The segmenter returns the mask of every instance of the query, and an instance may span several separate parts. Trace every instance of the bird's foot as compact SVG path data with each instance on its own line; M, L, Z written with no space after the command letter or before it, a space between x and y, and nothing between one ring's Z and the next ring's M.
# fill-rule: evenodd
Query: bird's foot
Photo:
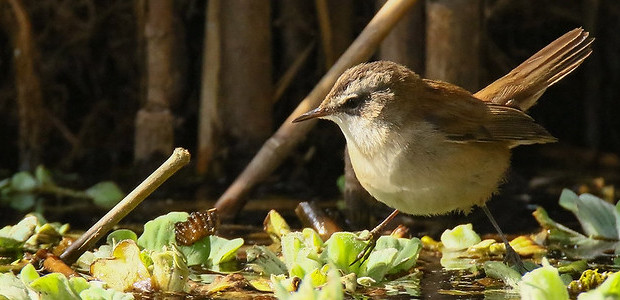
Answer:
M525 266L519 254L511 247L509 243L505 243L506 249L506 253L504 257L504 263L511 267L515 268L518 272L522 275L530 271Z
M368 259L372 251L375 247L376 243L382 232L389 222L399 214L399 210L395 210L379 224L374 228L370 231L368 235L359 237L360 239L368 241L368 244L364 248L358 255L357 258L349 265L352 265L358 262L361 264Z
M373 229L372 231L365 231L368 233L364 235L361 234L358 238L361 240L367 241L367 243L363 250L358 254L356 258L350 265L351 266L358 262L360 263L360 265L364 263L369 257L371 253L375 247L380 234L378 233Z

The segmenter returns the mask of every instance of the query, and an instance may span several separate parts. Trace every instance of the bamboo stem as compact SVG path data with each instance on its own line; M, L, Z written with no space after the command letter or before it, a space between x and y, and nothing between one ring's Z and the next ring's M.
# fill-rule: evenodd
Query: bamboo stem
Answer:
M203 175L207 173L215 153L217 146L217 137L220 133L222 126L221 120L217 113L219 109L219 105L218 98L220 94L222 58L221 9L221 5L220 0L209 0L207 6L207 18L205 22L205 39L203 52L204 56L202 67L202 76L200 102L199 108L198 145L196 167L197 173Z
M336 59L336 55L334 49L333 43L332 42L333 38L333 34L332 27L330 23L330 15L328 7L326 0L315 0L315 4L316 8L322 43L322 47L325 55L325 59L326 69L330 68L333 64Z
M170 157L157 169L95 224L77 240L68 247L60 257L66 264L71 264L87 250L91 248L95 243L112 229L115 225L164 182L183 166L189 163L190 159L190 154L186 149L180 148L176 148Z

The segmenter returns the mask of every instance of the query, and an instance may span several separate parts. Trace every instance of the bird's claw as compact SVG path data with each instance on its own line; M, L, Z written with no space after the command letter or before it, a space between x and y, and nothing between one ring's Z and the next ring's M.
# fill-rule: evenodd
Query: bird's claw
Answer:
M358 254L356 258L350 265L351 266L358 262L360 262L360 264L363 264L369 257L374 248L375 248L378 237L375 233L371 231L369 234L365 235L360 235L358 238L361 240L369 241L368 242L362 251Z
M509 266L516 268L517 271L522 275L530 271L525 267L525 266L519 255L510 245L511 244L506 243L506 253L504 257L504 263L508 265Z

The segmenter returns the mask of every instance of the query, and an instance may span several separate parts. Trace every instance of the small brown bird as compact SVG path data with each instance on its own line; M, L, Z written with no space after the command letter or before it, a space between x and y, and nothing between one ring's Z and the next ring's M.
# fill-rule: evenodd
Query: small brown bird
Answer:
M405 67L389 61L380 61L361 64L349 69L342 74L319 107L298 117L294 122L317 118L327 119L336 123L344 134L353 169L362 186L378 200L399 211L415 215L434 215L457 211L468 211L475 205L482 207L492 220L484 204L496 190L510 164L510 149L519 145L553 142L557 140L523 111L534 105L546 89L578 67L591 52L590 45L593 40L579 27L567 33L544 48L507 74L475 94L446 82L424 79Z

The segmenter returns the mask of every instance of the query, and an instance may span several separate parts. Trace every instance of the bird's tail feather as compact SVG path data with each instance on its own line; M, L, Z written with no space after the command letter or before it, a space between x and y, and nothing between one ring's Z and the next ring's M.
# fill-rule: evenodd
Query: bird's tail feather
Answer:
M580 27L565 34L542 49L504 76L500 78L475 94L477 98L497 104L515 107L524 111L533 106L546 89L576 69L592 52L590 46L595 38L588 38L589 34Z

